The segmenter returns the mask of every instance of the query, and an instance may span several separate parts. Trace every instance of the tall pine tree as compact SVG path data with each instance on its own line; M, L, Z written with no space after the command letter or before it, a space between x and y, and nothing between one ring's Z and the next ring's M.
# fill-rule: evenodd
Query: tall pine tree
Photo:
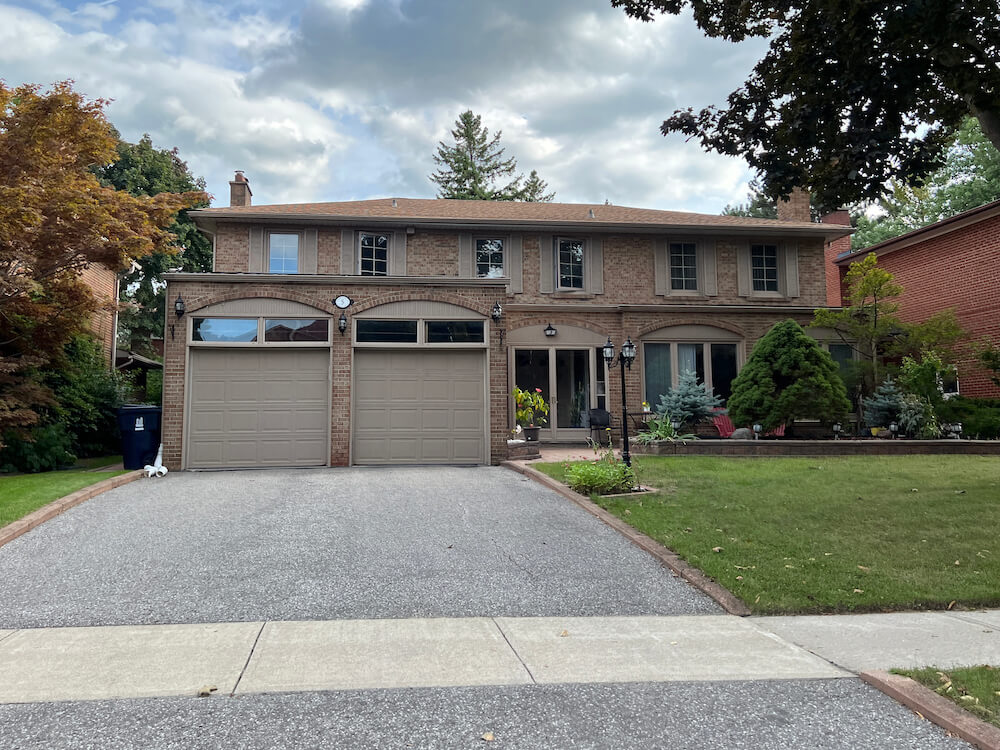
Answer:
M437 198L473 200L547 202L554 198L554 193L546 193L547 185L533 169L526 182L523 175L516 174L517 164L513 157L505 158L504 148L500 145L501 131L496 131L491 138L488 128L482 124L481 117L468 110L460 115L451 133L455 144L450 146L441 141L433 158L439 169L430 176L430 180L439 186Z

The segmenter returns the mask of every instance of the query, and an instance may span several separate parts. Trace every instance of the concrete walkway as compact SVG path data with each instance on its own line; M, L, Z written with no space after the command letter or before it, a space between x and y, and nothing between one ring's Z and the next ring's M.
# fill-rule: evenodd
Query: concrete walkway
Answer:
M876 668L1000 664L1000 610L977 612L804 617L740 618L730 616L461 618L351 620L52 628L0 631L0 703L12 703L194 695L204 686L226 695L298 691L696 681L823 679L851 677L853 673Z
M728 616L677 616L669 617L592 617L391 619L59 628L0 631L0 703L191 695L207 685L222 694L399 688L504 685L839 678L851 674L767 632L749 620Z

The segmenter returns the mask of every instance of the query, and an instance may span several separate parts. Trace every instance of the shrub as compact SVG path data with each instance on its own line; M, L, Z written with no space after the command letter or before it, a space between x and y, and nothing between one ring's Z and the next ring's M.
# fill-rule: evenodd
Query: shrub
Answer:
M595 460L587 462L575 464L566 472L567 483L573 490L583 494L597 494L604 495L630 492L637 485L637 479L634 471L621 460L616 457L610 448Z
M900 404L899 423L900 428L904 434L922 438L933 438L938 437L940 430L933 406L926 400L915 394L907 393L902 396Z
M887 427L891 422L899 420L903 404L903 395L893 380L889 378L881 384L871 397L863 399L864 415L865 423L870 427Z
M756 344L749 359L733 383L733 391L728 403L730 416L735 425L761 424L766 433L799 417L831 422L841 420L850 408L844 384L830 355L792 319L775 324Z
M512 394L515 400L516 410L516 422L523 426L544 426L549 411L549 407L542 396L541 389L537 388L531 390L514 387Z
M940 420L946 423L961 422L963 426L963 437L978 439L995 439L1000 438L1000 399L991 399L960 397L954 397L944 402L937 410Z
M697 440L697 436L691 433L679 434L673 427L670 415L664 414L663 416L650 418L646 424L646 428L638 433L633 441L642 445L657 441Z
M661 395L659 404L656 411L662 416L668 414L683 424L693 426L714 416L715 410L720 408L723 403L721 398L709 392L704 385L699 383L695 373L682 373L678 380L678 387L669 389L666 394Z
M46 421L62 423L73 442L73 450L81 456L95 456L118 452L120 443L116 417L118 407L123 403L126 386L125 380L118 373L109 371L101 346L89 336L77 336L67 344L60 360L45 378L45 384L51 388L57 403Z
M34 428L27 440L9 431L5 436L5 446L0 452L0 472L14 472L35 473L53 470L74 464L77 457L71 452L72 439L63 424L50 424Z

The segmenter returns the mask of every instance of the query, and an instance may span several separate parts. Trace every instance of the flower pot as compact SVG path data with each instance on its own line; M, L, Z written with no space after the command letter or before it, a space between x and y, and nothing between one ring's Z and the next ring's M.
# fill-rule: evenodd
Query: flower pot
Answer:
M525 440L529 442L537 442L539 439L540 427L536 426L527 426L522 428Z
M877 437L881 428L877 427L871 427L870 430L871 434L873 437Z

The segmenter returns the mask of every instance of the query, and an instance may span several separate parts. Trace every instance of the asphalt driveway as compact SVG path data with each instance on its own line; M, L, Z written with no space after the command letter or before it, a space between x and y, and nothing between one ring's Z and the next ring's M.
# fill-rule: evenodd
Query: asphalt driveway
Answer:
M93 499L0 548L0 628L322 619L498 616L719 614L717 605L608 527L556 494L511 471L495 467L420 467L184 473L129 484Z

